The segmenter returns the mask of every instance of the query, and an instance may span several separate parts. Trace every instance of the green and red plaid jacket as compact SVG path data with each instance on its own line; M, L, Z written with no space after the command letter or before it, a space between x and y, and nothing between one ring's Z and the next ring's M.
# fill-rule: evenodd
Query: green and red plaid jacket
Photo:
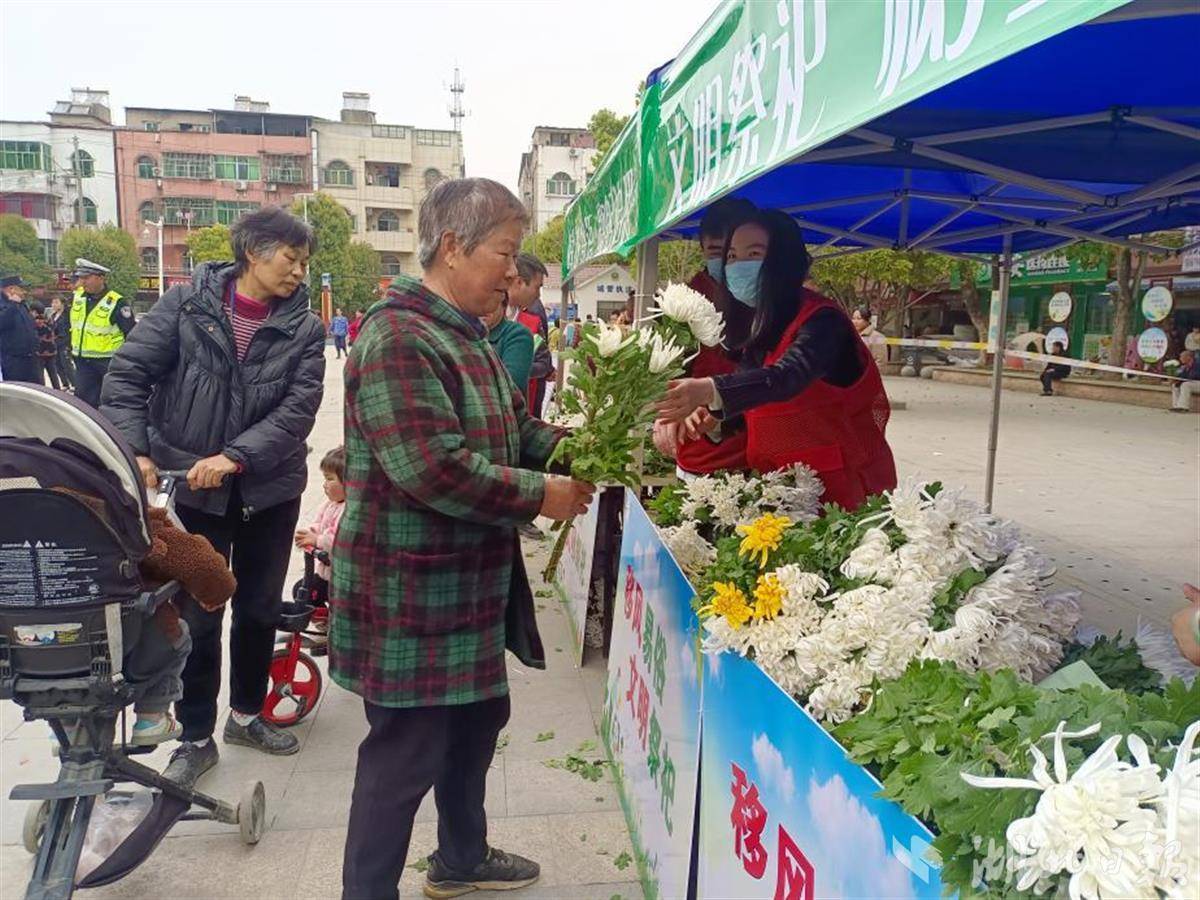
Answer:
M545 494L543 469L563 431L528 416L524 399L486 338L485 328L412 279L401 277L367 313L345 369L346 504L332 553L330 674L337 683L378 705L398 707L466 704L506 694L505 613L514 582L527 590L515 527L536 518Z

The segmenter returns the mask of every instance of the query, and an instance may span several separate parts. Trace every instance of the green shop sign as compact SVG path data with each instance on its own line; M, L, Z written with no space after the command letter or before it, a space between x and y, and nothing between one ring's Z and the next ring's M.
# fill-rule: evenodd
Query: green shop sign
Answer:
M1085 266L1061 253L1052 253L1014 259L1011 286L1104 281L1107 277L1107 267L1103 260L1090 266ZM980 262L976 270L975 278L976 284L981 286L990 284L992 275L991 262ZM950 284L953 289L961 285L956 269L951 275Z
M645 91L640 107L598 173L566 212L563 274L606 252L627 252L643 240L686 220L714 199L858 126L1004 57L1123 5L1128 0L950 0L909 4L898 0L776 0L726 0Z

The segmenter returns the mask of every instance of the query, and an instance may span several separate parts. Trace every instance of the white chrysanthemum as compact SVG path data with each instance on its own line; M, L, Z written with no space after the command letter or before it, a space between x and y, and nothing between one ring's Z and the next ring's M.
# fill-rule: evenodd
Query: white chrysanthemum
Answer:
M665 341L658 334L654 334L649 346L651 356L648 365L650 373L660 374L669 370L675 366L677 360L684 353L684 348L679 347L672 339Z
M879 528L872 528L867 531L857 547L849 555L840 568L841 573L849 578L864 579L873 579L878 575L891 553L890 541L885 531Z
M625 335L621 328L599 322L599 332L595 339L598 353L600 357L605 358L611 357L628 344L638 339L636 334Z
M1159 826L1162 832L1164 849L1168 858L1161 865L1157 886L1170 898L1194 897L1196 885L1200 884L1200 758L1197 754L1196 744L1200 731L1200 720L1189 725L1176 751L1176 758L1171 768L1164 773L1162 780L1162 796L1156 801Z
M661 529L662 538L677 563L692 578L699 576L717 560L717 550L699 534L697 522L690 520L679 525Z
M1008 843L1017 856L1013 869L1018 875L1017 891L1024 891L1056 875L1069 874L1069 892L1072 898L1085 897L1103 898L1155 897L1156 872L1147 864L1148 850L1163 846L1163 835L1155 812L1146 806L1160 801L1164 788L1140 738L1129 736L1128 745L1135 764L1120 760L1116 751L1123 737L1111 736L1071 774L1067 766L1064 739L1091 735L1100 731L1098 724L1077 733L1065 732L1065 721L1054 731L1054 775L1050 774L1048 760L1036 745L1029 750L1035 759L1031 778L996 778L962 774L963 779L975 787L1029 789L1042 791L1033 815L1011 822L1006 833Z
M796 523L806 524L815 521L821 513L821 497L824 492L824 486L816 472L803 464L794 465L765 474L761 480L761 494L751 502L754 508L752 517L767 511L785 516Z
M838 724L848 719L862 703L872 679L870 675L859 661L851 661L834 668L825 679L811 691L808 701L808 709L817 719L833 724Z
M720 343L724 335L724 323L722 315L710 301L698 292L683 284L669 283L658 295L657 313L686 324L699 343L707 347L714 347Z

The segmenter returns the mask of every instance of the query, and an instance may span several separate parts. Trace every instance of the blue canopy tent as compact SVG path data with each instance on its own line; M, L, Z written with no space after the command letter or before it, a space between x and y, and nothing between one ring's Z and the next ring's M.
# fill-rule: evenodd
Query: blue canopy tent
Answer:
M693 237L705 208L721 196L743 196L761 207L785 209L803 226L809 244L834 253L879 248L998 255L1001 269L998 334L1004 334L1012 253L1047 250L1078 240L1094 240L1157 253L1179 252L1133 236L1200 223L1200 3L1195 0L1138 0L1016 51L810 148L741 183L711 194L639 239L643 286L652 286L657 275L656 240ZM995 357L985 493L989 509L993 495L1003 352ZM668 93L689 67L675 60L650 74L647 84ZM888 19L911 12L911 28L916 30L919 2L899 10L908 0L884 0ZM1009 16L1044 5L1038 0L1010 5ZM877 80L891 76L886 45ZM719 10L705 27L729 11Z

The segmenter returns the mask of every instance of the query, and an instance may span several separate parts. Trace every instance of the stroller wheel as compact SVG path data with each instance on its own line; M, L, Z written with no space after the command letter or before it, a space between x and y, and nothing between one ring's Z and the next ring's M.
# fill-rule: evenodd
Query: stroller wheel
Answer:
M261 838L265 825L265 792L261 781L253 781L245 783L237 808L237 819L241 838L246 845L256 845Z
M270 668L270 687L261 713L271 723L281 727L288 727L301 721L316 705L322 690L322 674L314 661L307 653L298 653L293 663L288 647L284 647L275 651Z
M28 802L24 817L22 831L22 842L25 849L28 853L36 855L44 833L49 814L50 800Z

